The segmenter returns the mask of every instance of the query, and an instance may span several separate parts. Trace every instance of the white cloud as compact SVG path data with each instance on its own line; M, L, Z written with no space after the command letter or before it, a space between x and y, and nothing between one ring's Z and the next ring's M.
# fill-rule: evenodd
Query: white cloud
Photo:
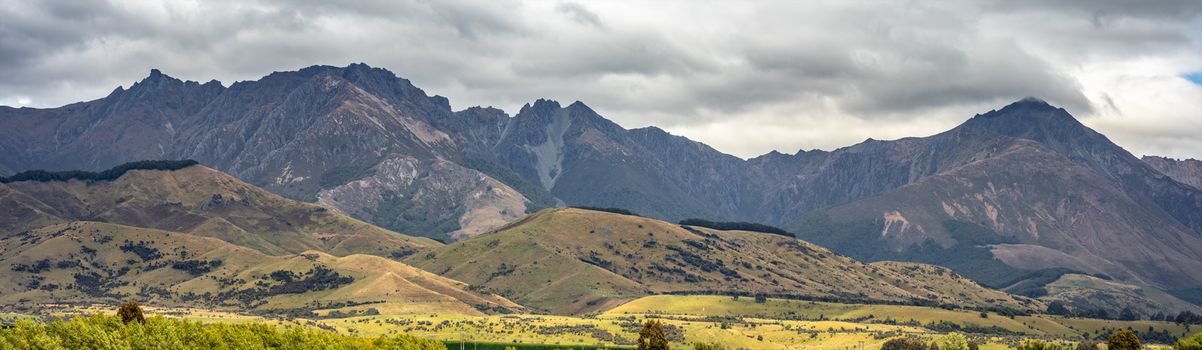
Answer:
M510 111L538 97L583 102L626 127L656 125L740 156L754 156L771 150L832 149L869 138L885 139L940 132L975 114L1032 94L1064 107L1135 153L1202 158L1202 145L1192 135L1202 134L1202 91L1179 76L1201 70L1202 4L1189 0L1137 3L1115 0L1057 2L985 0L957 2L840 1L793 2L445 1L359 1L335 5L320 1L192 1L36 2L0 0L0 84L0 104L50 106L102 97L118 85L128 86L154 68L183 79L237 81L316 64L345 65L356 61L390 69L430 93L448 96L455 108L490 104Z

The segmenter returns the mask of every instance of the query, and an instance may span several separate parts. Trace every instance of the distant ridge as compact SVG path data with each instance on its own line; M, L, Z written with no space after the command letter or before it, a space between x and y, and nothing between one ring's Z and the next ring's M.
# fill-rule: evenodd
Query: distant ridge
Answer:
M133 170L158 170L173 171L199 164L196 160L147 160L125 163L101 172L75 171L60 171L54 172L42 170L34 170L26 171L7 177L0 177L0 183L9 183L21 181L34 181L43 182L76 180L87 181L112 181L118 179L127 172Z
M140 162L120 167L121 171L105 171L107 181L20 181L0 184L0 238L11 237L46 226L78 221L102 222L217 238L230 243L254 249L269 255L298 254L312 249L340 256L359 253L390 257L411 254L440 244L429 239L407 236L373 226L326 208L281 197L202 165L182 166L193 162L187 161L157 162ZM146 170L141 169L177 169L170 171Z

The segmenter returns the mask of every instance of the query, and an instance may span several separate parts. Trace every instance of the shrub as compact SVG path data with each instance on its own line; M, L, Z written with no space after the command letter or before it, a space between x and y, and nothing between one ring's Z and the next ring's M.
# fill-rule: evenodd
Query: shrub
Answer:
M943 350L968 350L969 344L967 337L963 334L958 332L953 332L940 337L937 341L938 347Z
M695 343L693 349L696 350L730 350L726 346L715 343Z
M185 260L171 263L171 268L178 270L185 271L194 276L202 275L209 272L213 269L222 266L222 260Z
M1099 344L1095 342L1087 341L1083 341L1078 343L1075 349L1076 350L1099 350Z
M136 321L141 324L145 324L145 319L141 308L136 302L130 301L120 306L117 313L123 323L127 324L133 321Z
M1123 330L1115 333L1110 336L1107 343L1107 350L1140 350L1142 346L1139 338L1132 332L1127 330Z
M1050 342L1046 342L1042 340L1036 339L1033 339L1022 342L1021 350L1061 350L1062 348L1059 344Z
M23 319L18 321L10 328L0 330L0 348L33 349L270 349L339 349L446 350L444 344L403 334L389 337L363 338L344 336L335 333L309 327L295 327L284 329L262 323L219 323L207 324L179 319L156 317L145 319L145 324L124 324L119 317L98 315L44 323Z
M669 348L667 336L664 330L664 325L659 320L647 320L640 331L637 346L637 350L668 350Z
M902 337L888 340L882 346L881 350L928 350L927 346L923 341L909 338Z
M1179 340L1173 345L1173 350L1202 350L1202 333L1197 333L1191 337Z
M1054 301L1050 303L1049 302L1046 312L1053 315L1069 315L1070 313L1068 309L1063 302L1059 301Z

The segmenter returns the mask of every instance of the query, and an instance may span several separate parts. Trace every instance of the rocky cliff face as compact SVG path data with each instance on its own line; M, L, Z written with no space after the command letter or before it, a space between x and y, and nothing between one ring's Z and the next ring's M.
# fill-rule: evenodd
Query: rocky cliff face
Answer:
M556 198L568 204L607 207L621 207L652 216L677 220L689 217L736 218L742 212L740 192L749 188L739 173L742 160L716 151L702 144L652 128L627 130L601 117L579 101L563 108L555 101L540 100L523 108L513 119L495 149L496 160L535 184L539 184Z
M1158 171L1183 184L1191 186L1197 189L1202 189L1202 161L1194 159L1189 159L1181 160L1163 157L1153 156L1145 156L1141 159L1150 166Z
M462 239L477 235L521 216L526 212L526 198L510 187L480 172L443 160L435 159L423 160L407 157L389 158L377 165L370 176L318 192L319 204L338 209L353 216L402 232L432 232L434 237L442 240Z

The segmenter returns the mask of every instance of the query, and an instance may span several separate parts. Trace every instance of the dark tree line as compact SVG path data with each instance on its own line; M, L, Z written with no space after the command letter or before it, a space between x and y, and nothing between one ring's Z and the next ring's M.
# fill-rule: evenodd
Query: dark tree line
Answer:
M101 172L75 171L67 171L53 172L42 170L32 170L19 173L9 177L0 177L0 183L8 183L22 181L33 181L44 182L78 180L85 181L111 181L115 180L131 170L176 170L199 164L196 160L146 160L126 163Z
M679 225L696 226L705 227L718 230L738 230L769 233L790 237L794 237L794 235L780 228L768 225L755 223L743 222L718 222L694 218L679 221Z
M597 211L606 212L625 215L638 216L642 216L638 214L626 209L618 208L600 207L582 206L574 206L571 208L579 209Z
M185 271L194 276L202 275L211 271L215 268L222 266L222 260L185 260L183 261L178 261L171 264L171 268L178 270Z

